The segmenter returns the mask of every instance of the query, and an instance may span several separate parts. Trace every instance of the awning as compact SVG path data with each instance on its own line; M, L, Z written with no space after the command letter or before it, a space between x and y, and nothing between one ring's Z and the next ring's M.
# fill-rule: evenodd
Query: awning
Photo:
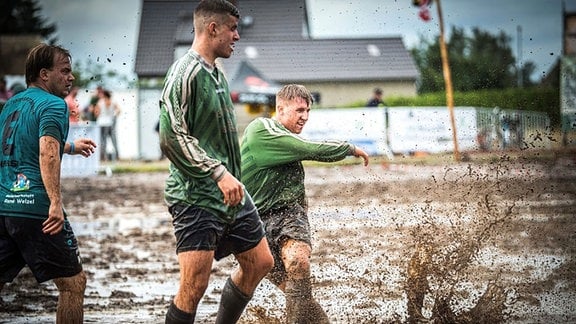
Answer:
M275 96L281 85L264 77L258 70L246 61L242 61L238 67L235 76L231 79L230 86L230 90L233 102L238 103L259 104L274 105L275 101Z

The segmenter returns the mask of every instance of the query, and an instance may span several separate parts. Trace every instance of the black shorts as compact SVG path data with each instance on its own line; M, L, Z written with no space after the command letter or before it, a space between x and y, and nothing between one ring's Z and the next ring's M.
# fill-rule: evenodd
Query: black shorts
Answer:
M291 239L304 242L311 246L311 232L306 208L298 204L274 209L261 214L262 221L263 221L269 246L275 261L273 269L269 273L268 278L274 283L279 284L285 280L286 272L281 255L281 249L284 243L287 239Z
M214 259L219 260L231 254L238 254L254 248L265 236L263 225L256 208L248 195L244 206L238 213L236 218L233 223L227 223L217 216L206 210L194 206L178 203L169 208L172 217L176 241L176 252L195 251L201 250L208 251L214 251Z
M0 216L0 282L4 283L11 282L27 264L39 283L54 279L74 276L82 271L82 266L77 241L69 222L65 220L62 231L55 235L43 234L42 229L42 224L45 220L19 217L8 217Z

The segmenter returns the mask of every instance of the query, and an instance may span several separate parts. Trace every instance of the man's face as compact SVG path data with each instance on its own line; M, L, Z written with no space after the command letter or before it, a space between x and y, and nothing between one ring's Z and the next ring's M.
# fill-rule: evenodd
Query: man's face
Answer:
M75 79L72 73L71 62L69 57L62 55L56 55L54 65L51 69L42 69L45 71L42 71L46 86L48 91L53 94L62 98L66 97L69 93L73 83Z
M309 117L310 108L306 101L302 98L296 98L289 101L280 101L277 108L277 120L285 127L290 131L296 134L300 134Z
M239 40L240 38L238 30L238 19L232 15L228 15L226 20L222 23L216 26L216 33L215 37L216 45L215 51L216 57L228 58L232 55L234 48L235 42Z

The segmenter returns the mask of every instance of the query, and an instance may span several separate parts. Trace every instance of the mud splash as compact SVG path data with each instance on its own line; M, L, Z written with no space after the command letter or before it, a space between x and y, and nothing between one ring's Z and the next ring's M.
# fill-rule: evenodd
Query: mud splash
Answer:
M576 161L570 157L545 163L521 161L499 161L490 165L464 164L453 166L390 165L324 167L307 167L307 187L310 203L310 217L313 230L312 280L316 297L333 323L396 323L416 320L470 322L480 313L493 314L494 321L517 322L576 322L575 236L576 228ZM88 281L85 306L86 323L163 323L165 310L177 287L178 275L171 224L162 199L162 188L166 173L148 174L125 174L84 179L64 179L65 202L78 235ZM34 323L53 322L56 304L55 289L52 283L38 285L26 270L14 282L5 286L1 294L0 323ZM282 322L285 303L282 293L267 281L263 281L241 319L241 323L278 323ZM231 257L214 264L211 281L199 309L197 323L214 322L221 287L235 264Z

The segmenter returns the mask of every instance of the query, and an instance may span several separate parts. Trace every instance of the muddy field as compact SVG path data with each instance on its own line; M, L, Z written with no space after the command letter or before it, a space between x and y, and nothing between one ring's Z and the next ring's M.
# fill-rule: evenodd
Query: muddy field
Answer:
M486 322L527 323L576 323L576 157L565 156L548 162L496 159L490 163L462 163L455 165L374 164L366 168L359 165L331 167L307 166L307 189L311 206L310 215L314 241L312 273L315 295L334 323L396 323L419 319L434 319L439 322L478 322L482 317ZM162 189L166 173L117 174L81 179L63 179L65 204L78 237L88 281L85 303L85 323L163 323L165 309L177 289L178 273L170 218L162 199ZM41 323L54 321L56 303L55 286L51 283L38 285L26 270L13 283L6 285L1 294L0 323ZM282 323L284 303L282 293L264 280L241 319L241 323ZM197 323L209 323L214 321L221 287L235 263L231 257L214 264L211 283L199 307Z

